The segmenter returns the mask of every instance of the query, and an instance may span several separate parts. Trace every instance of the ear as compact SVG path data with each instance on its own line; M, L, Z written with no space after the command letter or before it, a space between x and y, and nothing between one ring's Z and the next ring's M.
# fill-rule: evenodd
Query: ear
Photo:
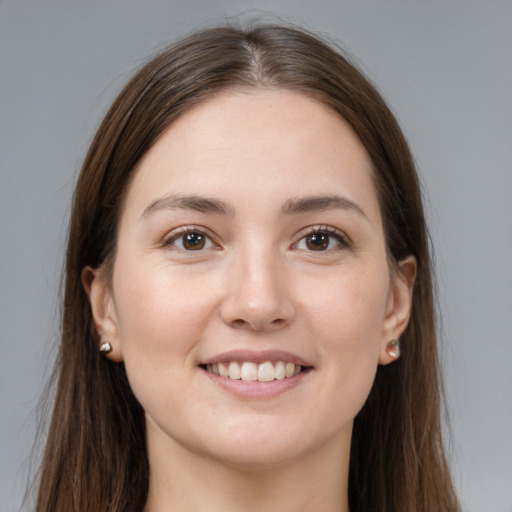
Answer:
M95 329L98 336L98 351L101 344L109 342L112 347L111 351L105 354L106 357L115 362L119 362L123 360L121 346L119 340L119 333L117 317L115 309L115 305L111 289L108 285L103 272L101 268L97 269L87 266L82 270L81 277L82 284L90 302Z
M395 340L398 340L407 327L410 317L412 305L413 291L417 270L417 264L416 260L413 256L409 256L398 263L398 268L394 270L392 278L384 322L379 359L379 364L386 365L394 361L399 357L400 351L399 346Z

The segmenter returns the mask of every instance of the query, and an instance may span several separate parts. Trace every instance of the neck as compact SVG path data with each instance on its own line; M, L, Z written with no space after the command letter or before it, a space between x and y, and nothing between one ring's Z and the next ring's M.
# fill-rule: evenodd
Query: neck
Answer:
M332 442L304 455L298 460L293 460L257 468L238 465L201 454L193 453L177 443L171 442L165 451L153 449L152 444L148 439L148 449L151 472L148 499L144 512L183 512L193 510L199 512L217 512L229 510L279 512L348 512L348 470L350 443L350 436L335 440L336 447Z

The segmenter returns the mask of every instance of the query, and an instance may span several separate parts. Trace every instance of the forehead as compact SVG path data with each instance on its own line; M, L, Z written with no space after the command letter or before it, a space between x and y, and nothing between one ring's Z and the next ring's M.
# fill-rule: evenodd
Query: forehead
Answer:
M149 201L170 193L219 195L230 202L244 201L259 194L261 207L272 199L286 199L286 195L342 194L359 203L363 203L379 217L379 212L372 177L372 165L367 152L346 121L325 106L304 94L287 90L255 90L246 91L228 91L210 98L184 114L169 127L139 162L126 199L125 208L143 211Z

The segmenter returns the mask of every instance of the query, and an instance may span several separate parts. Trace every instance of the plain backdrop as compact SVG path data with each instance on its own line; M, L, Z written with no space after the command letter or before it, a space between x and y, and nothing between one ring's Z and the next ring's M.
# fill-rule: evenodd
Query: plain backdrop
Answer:
M231 19L240 21L259 16L276 21L272 15L329 35L353 55L390 103L411 143L426 191L427 208L435 247L441 308L443 314L442 353L453 432L452 458L455 480L467 512L512 512L512 131L512 1L421 1L277 0L269 1L199 0L89 1L0 0L0 512L18 511L25 486L35 426L35 409L42 391L58 329L58 294L71 192L79 167L101 116L123 84L149 55L198 28Z

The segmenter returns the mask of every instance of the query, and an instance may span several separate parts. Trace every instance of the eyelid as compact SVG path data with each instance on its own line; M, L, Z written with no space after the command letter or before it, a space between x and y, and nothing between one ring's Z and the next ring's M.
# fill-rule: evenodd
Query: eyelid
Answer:
M171 246L174 241L180 238L180 237L189 233L199 233L205 236L215 245L214 249L222 248L216 239L214 234L207 228L203 226L195 225L186 225L175 228L166 234L163 238L160 245L163 247ZM178 247L175 247L176 250L183 250ZM186 252L195 252L193 251L183 251Z
M342 231L332 226L326 225L315 225L302 228L295 236L296 241L292 244L292 248L298 244L304 237L315 234L324 233L331 236L335 237L343 248L350 248L352 245L352 243L347 235ZM328 252L326 251L318 251L321 252Z
M294 248L305 236L322 233L335 237L343 248L349 248L352 244L348 236L343 231L328 225L312 225L301 229L294 237L295 241L291 247ZM199 233L205 236L215 245L214 249L218 249L222 248L215 235L207 227L196 225L185 225L173 229L164 236L160 244L163 247L169 246L180 237L189 233ZM182 249L175 247L176 251ZM189 253L194 251L185 251Z

